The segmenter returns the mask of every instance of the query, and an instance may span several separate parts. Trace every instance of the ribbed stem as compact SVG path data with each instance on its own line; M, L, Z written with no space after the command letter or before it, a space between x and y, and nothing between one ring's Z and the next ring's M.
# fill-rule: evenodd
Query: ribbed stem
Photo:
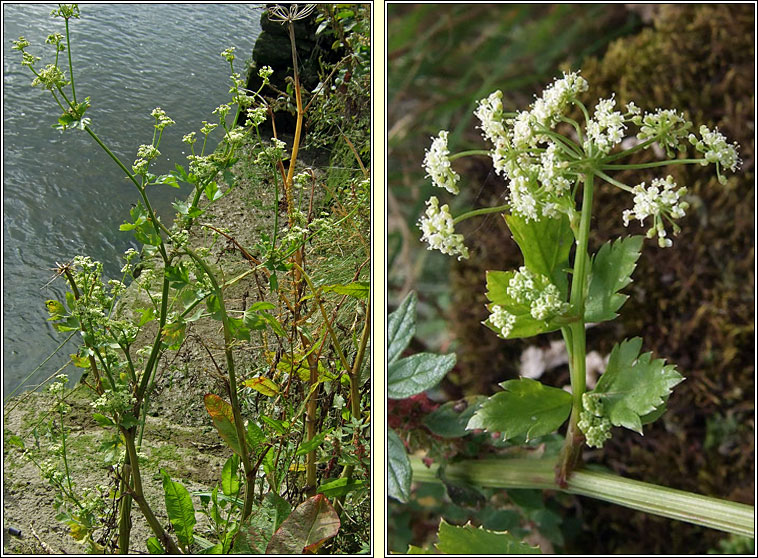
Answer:
M459 480L490 488L520 488L562 490L568 493L594 498L648 513L744 536L754 537L754 508L748 505L701 495L625 478L610 473L591 470L587 468L575 470L563 488L556 483L553 471L554 461L545 459L488 459L447 464L444 475L451 480ZM427 467L419 457L410 457L415 482L440 482L437 473L438 464Z

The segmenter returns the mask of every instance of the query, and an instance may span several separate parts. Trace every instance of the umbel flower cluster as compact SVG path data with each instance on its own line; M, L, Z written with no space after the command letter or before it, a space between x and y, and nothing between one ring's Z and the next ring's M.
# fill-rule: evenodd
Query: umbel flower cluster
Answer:
M702 126L693 134L693 124L676 110L659 108L647 113L631 101L622 108L617 107L615 96L598 100L591 112L579 99L588 89L588 82L576 72L569 72L548 86L526 111L504 112L502 91L497 91L479 101L475 113L484 139L492 145L489 151L475 153L490 156L495 171L506 179L508 187L508 205L502 208L529 221L558 218L565 214L574 222L577 212L574 196L575 186L582 176L589 173L633 195L633 207L623 212L622 219L626 226L633 219L643 224L650 218L648 237L658 236L658 246L667 247L673 244L667 236L667 224L672 226L674 233L680 232L673 220L683 217L688 208L686 187L677 187L671 176L653 179L649 186L644 182L632 187L614 179L606 172L624 169L615 161L656 144L666 152L671 164L714 164L720 181L727 182L721 170L735 171L740 164L737 144L729 143L719 131ZM447 205L439 206L439 201L434 197L427 202L428 208L419 221L423 241L446 254L467 258L468 252L461 235L455 233L453 224L463 219L453 219ZM458 156L449 153L447 131L443 130L435 137L424 159L423 167L435 185L455 195L459 193L460 177L450 165ZM677 152L684 153L689 143L704 156L699 159L674 158ZM573 107L578 107L584 116L584 127L568 116ZM626 138L633 146L625 150L616 149ZM646 166L663 166L658 162ZM644 164L633 168L646 168Z

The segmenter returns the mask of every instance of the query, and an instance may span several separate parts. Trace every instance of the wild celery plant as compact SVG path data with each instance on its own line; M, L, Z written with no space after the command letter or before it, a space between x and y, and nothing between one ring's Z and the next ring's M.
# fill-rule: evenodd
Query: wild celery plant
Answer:
M335 536L340 520L325 495L338 498L365 486L351 478L354 464L364 465L367 455L345 465L341 478L316 486L316 452L333 428L325 428L325 413L316 414L317 390L322 383L344 377L350 386L349 432L360 432L366 427L358 383L368 345L369 313L352 328L363 326L359 341L354 331L355 356L349 362L344 337L335 334L339 311L348 296L357 299L356 310L368 305L368 285L357 281L363 264L348 285L315 286L306 271L304 245L320 233L337 234L340 224L353 218L357 207L336 218L312 218L310 209L306 217L295 202L295 188L310 176L311 210L316 182L314 174L294 175L300 138L297 132L286 172L285 144L274 137L268 146L261 142L254 165L280 171L288 210L288 228L279 240L276 202L273 234L258 243L263 262L254 257L229 234L203 222L201 227L234 243L252 269L227 281L224 269L207 261L208 248L196 248L189 243L190 231L211 204L227 194L218 184L220 174L231 189L235 182L229 168L236 162L238 148L254 133L261 140L258 127L271 111L261 93L272 72L267 66L258 70L263 82L258 92L247 91L240 75L234 71L234 47L221 53L231 69L231 101L214 109L218 122L204 122L199 134L189 133L182 139L191 149L186 170L181 164L168 174L157 176L149 171L160 154L159 148L164 131L175 122L160 108L155 108L151 143L141 145L131 167L120 160L105 144L85 116L90 101L78 102L70 56L66 76L58 55L71 49L69 20L81 16L77 5L62 5L51 14L65 19L66 35L52 34L46 42L55 48L55 61L42 70L34 68L39 59L27 51L31 44L22 37L13 44L35 77L33 84L47 88L63 112L56 127L62 131L75 128L86 131L124 173L140 194L140 201L130 212L132 221L121 225L143 246L141 255L159 260L154 269L144 269L135 282L151 302L131 317L118 304L138 252L128 251L121 281L103 281L101 264L79 256L57 268L57 274L66 278L69 288L65 302L48 300L49 317L59 331L81 331L84 343L72 362L87 370L84 382L96 393L94 420L114 433L108 448L116 455L124 447L124 460L117 463L118 543L111 547L125 554L130 549L131 501L136 501L155 536L146 542L150 552L188 553L194 544L214 552L299 552L320 547L325 539ZM208 316L222 323L225 370L215 365L226 383L228 402L216 394L205 395L205 405L220 436L234 452L222 471L222 493L198 494L214 525L217 544L196 535L194 506L187 490L161 470L167 512L175 538L162 525L144 494L139 456L145 424L161 355L182 345L190 323ZM264 375L238 381L234 347L250 339L251 331L260 331L271 370L288 374L286 389ZM270 296L279 299L279 306L268 301L259 284L259 300L242 312L230 310L223 291L248 275L260 272L269 277ZM177 218L171 228L164 225L151 206L147 188L164 183L177 188L181 181L194 187L188 202L176 201ZM242 407L250 405L239 397L243 384L253 392L276 398L279 418L260 416L275 433L265 433L253 420L245 421ZM302 455L307 454L306 499L294 509L279 496L288 473ZM297 392L290 385L304 367L309 373L309 386L300 407L286 398ZM311 296L317 303L324 322L317 326L309 314L301 319L300 310ZM291 22L314 8L271 9L273 14L285 14L294 44ZM330 292L343 297L328 316L322 299ZM222 143L210 153L207 141L216 128L223 130ZM299 132L303 124L301 88L295 72ZM279 286L278 271L291 274L292 295ZM138 336L152 321L158 324L147 345ZM88 520L85 526L88 539L98 526ZM298 427L307 424L305 439L298 443ZM269 349L266 332L273 334L277 348ZM243 112L248 116L244 127L237 125ZM269 494L263 499L264 479L268 481ZM311 292L306 296L302 280L307 281ZM218 510L229 502L225 518ZM67 495L72 488L58 482ZM262 513L272 521L254 518ZM279 316L269 313L278 307ZM260 485L261 498L254 493Z
M570 72L547 87L526 111L506 112L500 90L479 101L475 112L483 138L493 145L491 149L450 153L445 129L433 138L422 165L435 185L455 195L459 193L461 178L451 164L461 157L485 156L491 159L495 172L507 180L509 192L506 204L469 211L453 218L448 207L432 196L418 224L429 247L464 260L471 255L463 237L454 227L465 219L501 212L525 260L519 270L486 272L489 317L484 324L503 339L523 338L560 330L568 352L572 393L526 378L502 382L503 390L482 402L467 422L466 429L489 432L506 440L529 440L553 433L568 419L565 439L551 485L570 490L583 479L573 473L581 468L582 446L601 448L615 426L628 428L642 435L643 426L662 416L672 389L684 379L674 366L642 352L642 340L637 337L614 345L606 370L593 390L586 390L586 325L613 320L629 296L620 292L629 285L645 238L639 234L608 241L594 255L588 252L594 193L597 187L617 188L632 195L629 208L620 216L627 227L635 220L647 227L646 238L656 238L659 248L670 248L673 243L667 232L680 233L676 220L685 216L687 187L677 185L671 176L653 178L650 183L626 184L613 177L616 171L653 169L677 164L714 165L720 183L727 183L725 172L739 170L738 145L729 143L717 129L697 128L681 113L671 108L644 111L632 102L617 110L615 96L597 101L592 111L585 105L589 83L577 72ZM623 162L627 157L655 149L667 155L663 160L632 164ZM642 487L659 510L667 508L667 495ZM729 521L714 521L718 528L729 529ZM691 157L685 153L690 145L698 155ZM572 112L581 115L579 122L571 117Z

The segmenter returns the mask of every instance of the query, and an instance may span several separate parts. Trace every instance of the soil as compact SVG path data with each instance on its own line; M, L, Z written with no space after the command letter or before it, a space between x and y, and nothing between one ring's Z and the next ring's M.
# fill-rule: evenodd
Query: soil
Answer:
M204 406L203 394L214 393L228 400L227 388L216 368L224 369L223 344L219 321L199 320L190 324L184 341L178 350L165 352L160 362L141 451L146 461L141 467L146 498L164 526L169 525L165 510L159 468L165 469L175 481L181 481L190 492L211 490L220 480L223 463L233 453L219 437ZM45 420L54 400L47 392L22 394L6 402L4 414L3 552L8 554L81 553L87 549L69 535L67 526L57 520L53 505L55 492L33 463L22 456L22 451L7 442L9 435L20 435L28 446L35 444L30 427L39 421L58 420L51 415ZM255 176L250 162L251 152L247 146L240 155L240 162L234 167L235 185L198 220L225 231L254 255L252 248L262 232L271 233L273 223L274 187L266 177ZM111 467L105 464L99 444L112 433L96 424L92 417L91 392L83 386L67 399L70 406L63 423L70 430L67 443L75 457L69 461L72 479L80 489L100 485L112 487L115 482ZM228 280L251 268L231 241L220 235L206 259ZM225 291L227 308L243 309L249 295L251 302L259 300L256 280L267 286L267 277L251 274ZM135 503L132 515L131 552L147 553L146 542L152 533ZM238 382L254 372L259 350L247 343L237 348ZM142 295L133 283L124 297L123 308L145 307ZM201 510L200 497L193 495L197 521L195 532L207 536L208 523ZM196 248L209 243L209 230L196 226L189 242ZM150 340L156 326L152 322L141 332ZM41 436L38 443L42 450L49 449L50 441ZM286 223L284 204L280 204L279 224ZM21 530L21 536L11 536L7 530L11 527Z

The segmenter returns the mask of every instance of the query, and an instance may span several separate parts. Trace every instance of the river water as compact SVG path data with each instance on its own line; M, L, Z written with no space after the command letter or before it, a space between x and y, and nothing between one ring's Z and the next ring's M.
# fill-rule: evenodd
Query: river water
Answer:
M130 232L119 232L119 225L129 218L130 205L137 201L138 193L112 161L84 131L72 130L63 134L52 128L61 112L47 90L31 87L31 72L20 64L20 53L11 49L11 41L22 35L33 44L26 51L43 58L36 67L43 68L55 54L44 39L53 32L65 33L63 20L49 17L54 4L3 4L3 12L3 310L3 388L6 396L71 334L57 333L48 323L44 301L53 298L62 299L66 290L61 279L49 284L56 262L66 262L79 253L103 262L107 277L118 278L123 250L135 245ZM172 169L176 161L186 165L182 136L201 127L202 120L215 121L212 109L229 100L229 65L219 54L227 47L236 46L235 70L244 75L258 34L261 4L109 4L80 4L81 19L70 21L75 82L78 101L90 95L92 128L118 157L130 167L139 145L151 143L154 121L149 113L159 105L177 124L164 130L159 163L150 170L158 174ZM76 350L78 334L21 386L25 388L38 384L66 363L69 354ZM168 187L156 188L150 195L165 223L174 215L170 203L177 197L186 197L189 193ZM65 370L74 378L78 375L72 365Z

